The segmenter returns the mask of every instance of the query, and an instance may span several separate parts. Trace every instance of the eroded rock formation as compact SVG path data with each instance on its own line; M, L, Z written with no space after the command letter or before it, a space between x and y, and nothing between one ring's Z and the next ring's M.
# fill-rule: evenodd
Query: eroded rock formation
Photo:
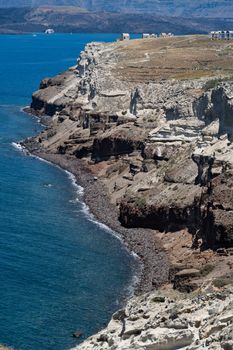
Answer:
M52 116L52 125L37 138L27 141L31 148L87 159L89 165L103 162L104 168L97 174L107 185L113 202L118 203L120 210L119 216L123 225L130 227L140 226L166 231L176 230L187 227L194 238L194 245L201 244L202 248L230 247L233 243L233 228L232 188L231 179L233 160L233 106L233 92L229 68L233 60L229 43L210 42L208 38L200 37L146 40L108 44L96 43L89 44L81 54L77 66L54 78L42 81L39 92L34 93L31 108L39 115L46 114ZM219 51L228 53L223 58Z
M232 320L232 286L233 222L233 93L231 72L233 53L231 42L211 41L207 38L199 36L141 40L108 44L90 43L81 54L77 65L59 76L42 81L40 89L33 94L31 110L39 116L49 115L48 125L40 135L25 141L26 146L35 154L56 154L70 160L81 159L93 177L93 182L104 184L108 191L111 202L119 208L119 219L125 227L144 227L158 230L165 251L169 253L172 264L170 271L171 284L163 292L146 294L129 302L125 309L115 314L106 329L84 342L78 349L139 349L168 350L179 349L190 350L205 348L210 350L233 349ZM190 297L182 298L180 292L192 293ZM145 243L155 249L150 240ZM158 266L151 265L158 274Z
M99 350L107 349L112 350L116 349L123 350L173 350L177 349L192 350L208 349L211 350L227 350L233 348L233 330L232 326L233 316L232 312L233 300L232 290L228 290L223 293L217 292L208 293L190 298L182 299L175 296L172 298L160 293L152 293L132 299L127 305L125 309L121 310L114 314L106 329L92 337L76 348L80 350L90 350L94 349Z

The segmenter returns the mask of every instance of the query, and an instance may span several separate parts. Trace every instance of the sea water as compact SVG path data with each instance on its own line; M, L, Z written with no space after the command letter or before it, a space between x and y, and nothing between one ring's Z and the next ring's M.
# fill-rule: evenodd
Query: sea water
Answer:
M85 209L80 188L75 186L71 175L48 163L24 154L15 146L18 141L37 133L43 128L36 119L22 112L22 107L30 103L31 93L38 88L40 80L45 77L54 75L75 64L77 57L88 41L114 41L118 35L57 34L51 35L36 34L21 36L0 36L0 256L0 343L21 350L66 350L78 343L71 334L78 330L84 334L81 340L104 327L114 311L120 307L132 289L133 278L138 267L138 263L127 251L123 244L103 226L95 222Z

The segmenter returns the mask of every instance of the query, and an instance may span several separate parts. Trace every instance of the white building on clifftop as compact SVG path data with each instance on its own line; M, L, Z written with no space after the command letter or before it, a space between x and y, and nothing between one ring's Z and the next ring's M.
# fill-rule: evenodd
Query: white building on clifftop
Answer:
M130 34L128 33L122 33L121 35L121 39L119 40L123 41L126 40L130 40Z
M225 31L221 30L223 31L211 31L209 34L212 40L228 40L233 39L233 31L228 31L230 30Z

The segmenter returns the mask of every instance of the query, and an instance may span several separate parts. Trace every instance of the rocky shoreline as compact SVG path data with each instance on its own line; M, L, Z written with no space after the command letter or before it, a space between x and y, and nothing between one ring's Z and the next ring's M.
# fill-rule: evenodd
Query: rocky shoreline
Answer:
M32 97L31 112L40 117L47 115L48 126L38 135L25 141L24 145L31 153L54 163L74 174L79 184L85 188L84 200L98 220L106 224L121 235L130 250L134 251L142 260L144 268L137 291L144 294L128 303L125 309L115 315L106 330L84 342L78 349L120 349L167 350L182 349L186 350L203 348L233 350L231 330L233 317L224 318L232 301L233 269L233 176L233 96L231 68L233 63L232 41L212 41L206 36L192 36L157 39L136 40L108 44L91 43L81 52L77 65L53 78L44 79ZM216 308L222 295L226 296L225 308ZM205 319L201 317L202 307L206 310ZM161 294L152 295L154 290L159 288ZM184 312L172 312L180 307ZM221 331L225 329L229 330L229 336ZM193 310L196 315L193 319L191 314ZM150 305L153 298L155 306ZM183 303L188 309L183 310ZM214 304L214 311L209 310Z
M139 294L150 291L153 288L157 288L168 281L169 269L169 260L167 255L164 251L154 231L142 228L132 229L123 227L119 221L119 213L116 207L111 203L106 189L103 183L96 181L94 175L81 160L71 158L57 154L34 152L32 154L48 161L68 171L74 175L78 184L84 188L83 200L97 220L105 224L114 231L119 234L129 250L138 256L142 265L142 271L138 271L138 282L135 289L135 294ZM30 148L27 147L28 151L31 152Z

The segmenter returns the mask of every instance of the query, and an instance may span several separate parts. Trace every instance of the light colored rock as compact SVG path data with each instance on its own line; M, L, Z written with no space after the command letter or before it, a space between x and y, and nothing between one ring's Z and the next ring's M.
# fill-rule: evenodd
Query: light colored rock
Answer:
M123 323L113 319L106 328L98 334L91 337L73 350L105 349L112 350L131 350L135 349L146 350L176 350L174 349L191 350L199 349L226 350L231 349L233 342L233 332L231 307L233 300L233 291L230 287L225 293L225 299L223 300L219 293L209 293L198 296L194 298L188 298L171 300L169 297L162 296L160 292L154 293L150 293L130 300L127 304L124 316L125 328L122 332ZM144 318L145 314L149 314L149 318ZM213 312L209 312L210 307Z

